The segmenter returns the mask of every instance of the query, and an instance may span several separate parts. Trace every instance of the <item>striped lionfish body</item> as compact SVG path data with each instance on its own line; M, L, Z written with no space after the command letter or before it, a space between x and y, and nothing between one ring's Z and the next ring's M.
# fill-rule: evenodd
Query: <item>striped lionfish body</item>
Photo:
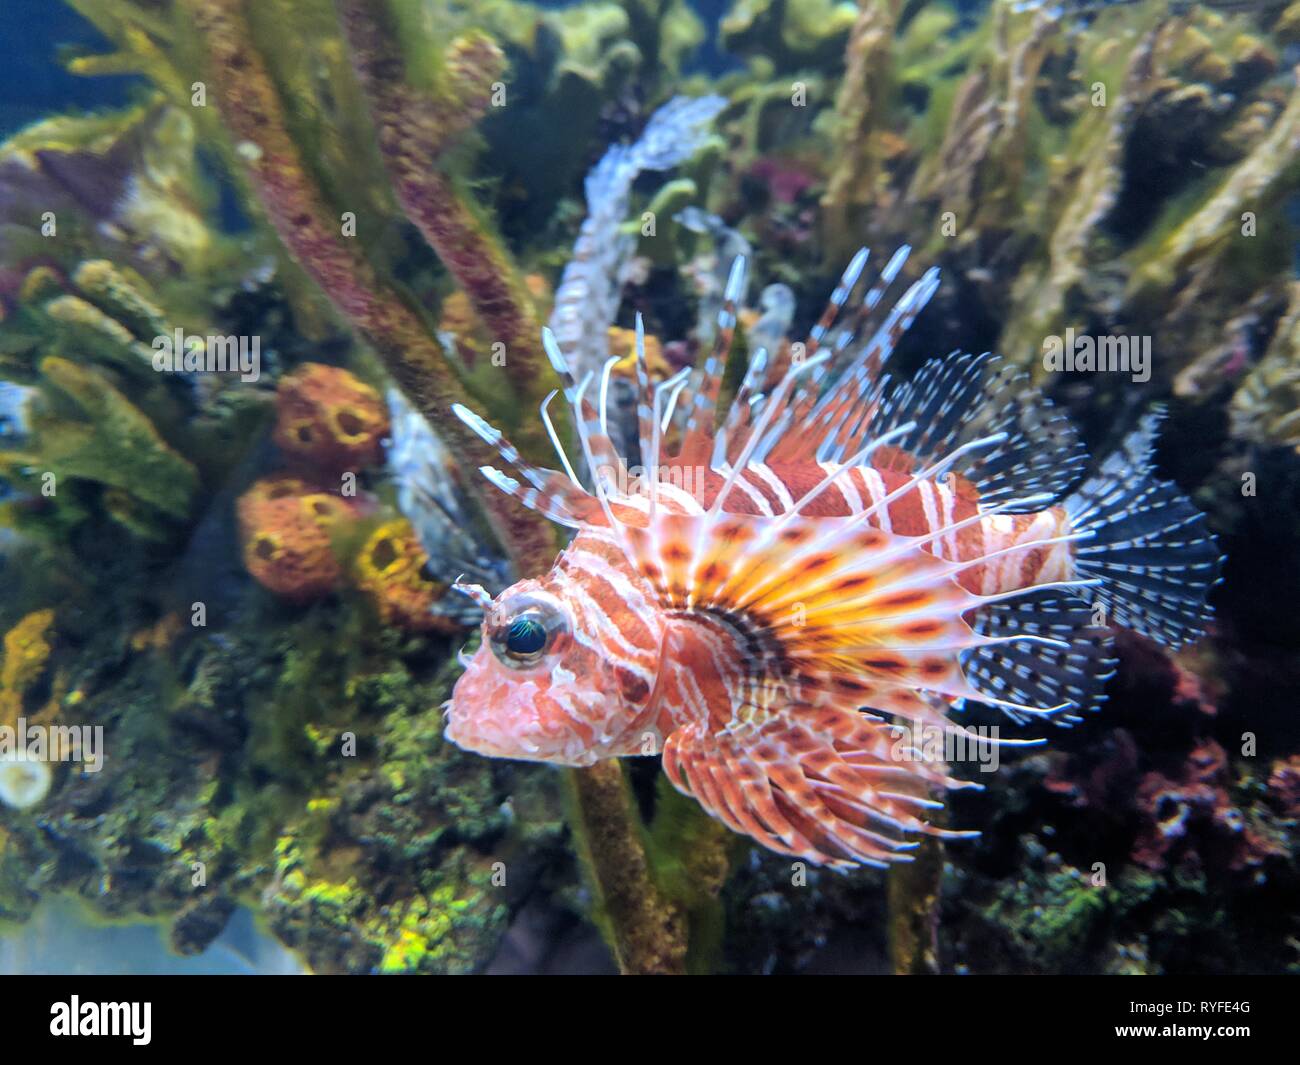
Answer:
M1221 560L1201 514L1149 468L1156 418L1153 414L1081 485L1085 456L1069 423L1022 376L993 357L957 354L930 362L904 384L891 382L882 369L896 342L938 287L937 270L921 276L871 330L874 313L908 255L903 248L847 314L868 258L864 249L851 262L797 360L774 388L764 392L768 357L759 350L721 427L714 413L744 267L735 265L713 350L699 369L650 385L638 320L638 468L615 453L605 419L611 359L599 383L574 380L553 336L543 337L573 410L593 490L586 490L556 439L563 472L529 466L497 431L460 406L457 415L499 450L514 474L485 466L483 474L523 503L578 532L545 577L521 581L494 600L477 586L461 586L484 606L483 643L452 692L447 737L486 755L582 766L604 758L661 753L669 779L730 827L779 852L842 868L906 860L916 834L958 835L927 820L943 790L973 785L951 778L943 761L899 756L900 725L970 735L948 712L968 700L999 708L1016 720L1070 721L1097 703L1110 668L1109 633L1096 614L1175 646L1198 635Z

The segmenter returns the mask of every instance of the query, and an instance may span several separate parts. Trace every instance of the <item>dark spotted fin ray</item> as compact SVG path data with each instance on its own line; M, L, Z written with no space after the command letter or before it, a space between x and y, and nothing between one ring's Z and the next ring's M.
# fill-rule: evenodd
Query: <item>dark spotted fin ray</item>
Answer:
M762 440L753 450L754 461L795 463L814 460L816 450L837 418L861 411L864 398L879 382L881 368L894 347L937 288L938 270L931 270L903 294L865 344L859 339L911 251L904 245L890 258L845 324L837 324L863 274L869 255L863 248L850 261L808 337L802 358L818 355L824 361L796 392L786 395L770 419ZM777 401L775 396L760 394L759 387L772 353L757 351L722 431L727 455L733 459L747 443L757 413ZM824 382L840 378L831 395L821 396ZM812 432L791 432L792 428L812 429Z
M962 651L960 666L973 687L999 699L1032 706L1070 705L1069 711L1051 716L1053 724L1066 725L1079 721L1078 712L1097 708L1104 699L1104 683L1114 672L1115 662L1110 652L1110 630L1093 625L1093 609L1078 596L1064 591L1035 591L979 609L969 619L976 634L994 641ZM1010 708L1003 711L1021 724L1030 716Z
M795 417L767 435L756 452L762 461L781 463L835 459L859 449L865 441L860 430L864 422L860 415L871 410L885 382L881 371L897 344L932 297L939 284L939 271L933 267L907 289L894 305L868 342L859 349L855 344L860 323L840 335L829 349L832 353L831 367L843 366L829 389L822 392L822 381L831 379L837 371L828 367L819 372L787 402ZM870 290L858 318L863 321L884 289L880 284Z
M723 305L719 311L714 342L700 369L693 375L687 399L679 399L687 411L685 434L675 462L681 465L706 463L714 449L715 412L727 356L735 333L737 304L743 299L746 277L746 263L744 257L737 257L733 262L725 288Z
M970 440L1004 432L1006 440L996 448L979 452L954 471L976 486L981 504L988 504L1031 493L1045 493L1057 499L1080 480L1087 457L1071 424L1030 382L1028 376L993 355L954 354L927 362L913 378L888 391L866 432L875 437L903 423L914 422L917 427L896 444L922 464Z
M821 315L809 333L807 344L809 354L814 353L838 318L845 304L855 288L869 257L869 249L861 248L854 256L842 274L839 284L834 288Z
M1092 537L1076 549L1075 565L1079 575L1101 579L1095 595L1108 608L1110 621L1143 634L1176 649L1201 635L1212 613L1205 602L1210 589L1217 583L1223 558L1203 516L1173 483L1157 479L1152 468L1153 443L1163 412L1157 411L1143 417L1139 425L1103 463L1098 474L1087 481L1064 504L1075 529L1092 531Z

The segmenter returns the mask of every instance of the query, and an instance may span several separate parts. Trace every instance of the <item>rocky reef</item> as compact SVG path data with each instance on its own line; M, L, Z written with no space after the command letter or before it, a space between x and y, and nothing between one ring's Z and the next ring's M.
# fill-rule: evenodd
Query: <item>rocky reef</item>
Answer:
M557 8L513 0L69 0L107 44L61 58L78 75L135 77L131 107L41 120L0 144L0 723L102 729L103 765L53 764L46 780L0 760L0 923L26 920L42 895L76 894L101 918L164 921L177 952L202 951L241 903L317 972L472 972L498 966L534 921L577 928L623 971L1283 972L1300 970L1287 900L1296 897L1300 734L1289 722L1300 684L1300 288L1295 251L1300 230L1300 6L857 0L736 0L713 28L681 0L622 0ZM904 281L938 265L944 283L895 356L901 372L939 351L995 349L1033 375L1102 455L1153 401L1169 404L1160 466L1206 509L1229 557L1211 635L1177 656L1127 637L1104 710L1009 763L950 816L983 836L934 850L910 872L833 875L751 849L666 786L653 759L566 773L466 756L442 738L442 706L478 633L476 606L449 588L462 573L494 590L551 564L558 534L477 477L494 452L447 411L457 401L484 412L529 457L550 451L538 406L558 383L539 342L546 321L585 370L613 355L612 402L631 424L631 327L643 315L653 378L662 383L709 350L732 256L752 259L730 366L760 346L783 368L848 258L864 243L884 257L910 243ZM1121 366L1054 359L1065 338L1090 337Z

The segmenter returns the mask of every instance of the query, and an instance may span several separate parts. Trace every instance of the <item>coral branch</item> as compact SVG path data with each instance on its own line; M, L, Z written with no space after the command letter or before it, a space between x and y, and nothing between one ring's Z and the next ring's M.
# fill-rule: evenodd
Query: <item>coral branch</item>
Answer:
M443 151L485 113L494 84L504 69L504 57L492 40L479 33L456 38L447 49L436 87L429 93L415 93L404 81L404 64L389 11L383 0L337 0L336 6L378 133L379 146L401 206L455 277L495 341L505 344L517 389L526 397L539 400L549 379L540 342L540 328L513 263L435 162ZM688 932L685 910L664 897L653 881L642 834L621 765L607 763L571 774L575 811L572 821L605 919L607 934L621 969L630 973L678 973L685 972ZM514 435L525 447L526 432L521 428Z
M688 929L685 913L680 906L665 899L653 881L643 839L632 806L632 797L620 763L608 761L568 774L576 811L572 819L580 850L598 896L597 907L606 924L605 930L621 971L628 974L684 974L686 970Z
M252 42L240 0L189 0L190 9L207 47L212 80L225 122L241 146L254 186L269 219L289 251L352 324L365 335L414 404L446 432L455 449L475 465L493 460L482 442L445 414L452 403L466 398L454 373L416 314L382 282L370 264L339 236L321 192L305 170L298 148L287 131L282 103L264 62ZM481 497L496 530L517 565L526 572L549 564L555 546L550 532L495 492Z
M858 13L849 37L845 74L836 97L833 165L822 203L825 212L824 229L828 242L836 245L835 254L839 259L844 245L856 239L861 227L857 216L879 200L880 160L872 135L882 127L891 78L891 48L897 28L901 0L860 0Z
M944 864L942 843L928 837L914 853L915 860L910 863L895 865L889 870L887 894L889 927L888 932L889 951L894 972L898 975L925 975L938 973L938 939L940 888Z
M537 402L548 390L549 375L540 339L540 327L519 275L507 253L458 192L449 176L436 165L439 156L487 111L494 85L504 72L505 58L488 36L474 32L454 39L446 50L437 88L431 93L416 92L403 81L405 66L387 5L381 0L338 0L336 4L358 78L366 94L378 135L379 147L402 208L454 276L496 342L504 344L514 383L524 398Z
M1132 302L1153 301L1165 296L1169 289L1179 287L1176 308L1193 305L1202 298L1211 273L1198 267L1221 258L1241 232L1243 213L1258 213L1292 191L1300 161L1300 89L1294 89L1285 108L1267 134L1231 172L1215 194L1165 240L1151 260L1138 269L1131 280L1129 297Z

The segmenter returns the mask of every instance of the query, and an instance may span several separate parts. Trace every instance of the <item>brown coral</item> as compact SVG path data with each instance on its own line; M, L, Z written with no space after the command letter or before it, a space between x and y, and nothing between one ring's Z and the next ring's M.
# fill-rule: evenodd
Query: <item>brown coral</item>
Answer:
M333 547L333 536L340 526L356 517L356 508L345 500L315 489L297 478L273 478L257 482L240 498L237 508L242 535L244 563L252 576L267 589L294 602L306 602L329 593L339 585L343 570Z
M378 462L381 457L381 443L389 428L387 413L378 393L345 369L308 362L281 380L277 393L277 419L273 439L283 451L319 473L334 475L357 470Z

